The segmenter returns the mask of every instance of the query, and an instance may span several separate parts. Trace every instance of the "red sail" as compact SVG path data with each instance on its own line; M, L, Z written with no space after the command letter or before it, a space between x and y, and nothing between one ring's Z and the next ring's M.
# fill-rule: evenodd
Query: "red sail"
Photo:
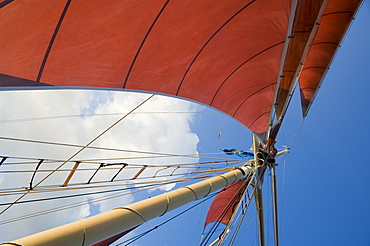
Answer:
M234 117L255 132L262 136L267 130L274 97L274 92L287 31L292 0L254 1L220 1L216 3L212 0L171 1L161 0L118 1L112 0L94 2L87 0L55 0L51 1L33 0L31 1L5 1L0 6L0 87L47 85L75 87L97 87L127 89L157 92L186 98L210 105Z
M282 109L288 100L291 85L297 78L308 53L309 57L300 78L304 100L312 101L311 96L307 97L323 76L316 66L327 67L336 50L329 45L341 40L350 20L361 0L329 0L326 7L323 0L218 1L210 0L175 1L171 0L109 0L96 2L87 0L27 0L21 1L1 1L0 6L0 87L50 86L125 89L156 92L186 98L209 105L226 113L238 120L261 138L265 140L274 104L279 121ZM313 48L306 53L318 21L320 25ZM320 16L323 8L325 13Z
M246 188L245 180L241 180L233 184L226 187L216 196L209 209L206 220L205 225L207 225L212 222L220 222L227 225L240 199Z
M137 228L137 226L135 227L130 229L115 235L111 237L101 241L90 246L107 246L111 244L119 239L130 232L136 228Z
M319 87L339 46L362 1L362 0L329 0L322 14L317 32L312 42L303 68L299 78L301 97L302 110L303 116L306 116Z

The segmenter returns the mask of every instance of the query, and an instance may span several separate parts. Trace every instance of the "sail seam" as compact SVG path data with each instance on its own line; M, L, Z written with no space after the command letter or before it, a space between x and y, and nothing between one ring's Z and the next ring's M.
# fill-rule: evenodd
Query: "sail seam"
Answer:
M256 94L269 87L276 84L276 82L269 84L266 86L260 89L253 93L245 99L244 100L238 107L234 113L233 116L235 116L244 103L252 97L256 95Z
M258 117L250 124L248 128L252 127L253 124L264 115L270 112L271 111L267 111L265 112Z
M349 11L336 11L338 12L333 12L325 14L324 14L320 17L325 17L330 15L343 14L352 14L355 12Z
M69 7L72 0L68 0L66 3L66 4L60 17L53 34L50 41L40 68L36 81L39 83L43 72L48 58L57 35L60 29L62 23L65 17L67 11Z
M189 71L199 56L205 48L216 35L233 19L239 14L257 0L253 0L247 4L233 15L224 23L219 27L216 31L206 42L201 48L196 55L188 67L182 79L181 80L175 95L178 96L180 89Z
M0 8L4 7L10 3L14 1L15 0L6 0L1 3L0 4Z
M135 64L138 57L148 37L158 20L161 15L168 4L170 0L167 0L163 7L162 7L160 11L157 15L153 22L149 28L136 53L128 71L122 88L126 88L127 83L130 75L132 71L134 64Z
M221 89L230 77L238 70L248 62L255 58L261 54L281 44L285 43L285 41L283 41L278 43L277 43L265 49L254 55L245 61L241 64L229 74L225 80L222 83L219 87L214 95L210 104L211 107L216 97Z
M318 66L312 66L310 67L304 67L306 68L302 69L303 72L303 70L312 69L321 69L325 70L330 68Z

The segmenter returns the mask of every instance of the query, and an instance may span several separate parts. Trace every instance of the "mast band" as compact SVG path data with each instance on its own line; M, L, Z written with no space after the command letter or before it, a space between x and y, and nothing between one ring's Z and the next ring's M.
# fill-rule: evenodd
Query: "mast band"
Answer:
M125 209L130 211L136 214L145 222L147 222L147 221L140 213L135 210L128 207L118 207L111 210Z

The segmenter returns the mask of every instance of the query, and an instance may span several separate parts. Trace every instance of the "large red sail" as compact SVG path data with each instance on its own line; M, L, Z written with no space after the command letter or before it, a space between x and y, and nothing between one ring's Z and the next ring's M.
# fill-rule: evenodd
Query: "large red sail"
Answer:
M108 0L97 3L87 0L57 0L51 1L32 0L28 1L6 1L1 4L0 15L0 87L48 85L75 87L96 87L150 91L168 94L186 98L210 105L232 116L261 136L267 131L281 59L286 38L291 8L291 0L257 1L219 1L216 5L213 0L191 1L160 0L120 1Z
M312 102L333 58L335 53L339 47L342 40L362 1L360 0L350 0L352 1L344 0L329 0L321 16L317 32L310 45L310 48L301 73L299 78L301 97L302 110L303 116L306 116Z
M0 5L0 87L51 86L126 89L156 92L190 99L209 105L226 113L238 120L261 138L265 140L273 110L276 105L277 120L281 118L283 109L289 99L292 84L304 66L300 81L304 101L312 102L312 93L326 70L317 70L316 66L327 67L361 0L274 0L224 1L202 0L178 1L174 0L102 1L98 3L87 0L56 0L50 1L37 0L3 1ZM312 37L316 40L313 47L307 53ZM332 49L329 43L335 43ZM319 27L316 37L317 23ZM321 45L322 41L329 45Z

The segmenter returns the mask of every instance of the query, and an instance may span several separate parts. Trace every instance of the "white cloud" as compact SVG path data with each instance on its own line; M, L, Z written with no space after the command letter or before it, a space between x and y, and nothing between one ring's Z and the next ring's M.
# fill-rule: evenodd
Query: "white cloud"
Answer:
M32 118L50 116L89 114L108 114L128 112L150 95L146 94L98 91L3 91L0 98L0 136L85 145L108 127L118 120L123 115L56 118L39 120L4 123L4 120ZM139 112L148 112L195 111L196 105L178 99L156 96L118 124L91 145L99 147L177 154L197 154L198 136L191 132L190 124L193 119L193 114L151 114ZM97 211L92 211L88 204L71 209L60 211L52 214L12 223L0 226L0 241L9 240L85 217ZM15 141L0 140L0 155L55 159L65 160L74 154L79 148L71 148L40 144L32 144ZM36 211L42 211L48 207L60 206L72 202L86 202L88 198L99 198L98 194L90 196L33 203L13 206L0 217L2 221L15 216L19 216ZM74 160L98 158L114 158L146 156L145 154L110 151L94 150L88 149L77 155ZM2 188L28 186L33 173L0 174L0 181ZM170 163L187 163L198 162L197 158L175 157L177 158L165 158L132 160L126 161L132 164L145 164L149 165ZM129 195L99 202L100 211L106 211L115 207L124 205L133 201L133 196ZM61 172L53 175L41 184L62 184L69 172ZM85 173L76 172L70 183L87 181L94 171L89 171ZM106 171L100 170L93 180L110 180L117 170ZM117 178L121 179L125 177L131 178L138 170L126 169ZM0 170L15 169L24 169L27 165L2 165ZM27 195L24 200L52 196L50 193L41 195ZM148 169L140 176L153 176L158 169ZM47 173L37 172L33 184L36 184ZM16 196L8 197L0 196L0 203L13 201ZM56 164L43 163L39 169L48 169L55 168ZM170 184L159 189L166 190L171 190L174 186ZM162 174L170 174L174 168L158 172ZM37 163L35 161L32 165L28 165L29 169L34 169ZM70 169L74 163L70 163L66 166ZM98 167L92 164L83 167ZM67 194L59 191L58 195Z

